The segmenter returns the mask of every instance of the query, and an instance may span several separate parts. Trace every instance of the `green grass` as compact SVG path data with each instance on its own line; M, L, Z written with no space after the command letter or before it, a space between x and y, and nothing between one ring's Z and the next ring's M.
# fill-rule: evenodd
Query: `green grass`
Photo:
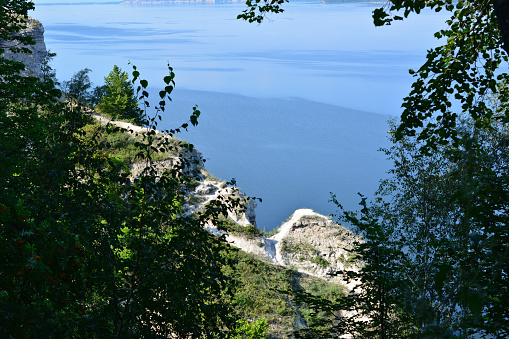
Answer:
M301 290L328 298L335 298L338 293L342 293L343 289L339 285L301 274L292 269L273 265L260 259L253 255L238 251L234 251L230 253L237 262L233 267L229 266L225 267L229 274L235 275L239 283L234 297L231 301L240 318L252 322L267 320L269 327L268 338L291 338L294 331L298 329L296 319L302 319L310 325L315 319L326 319L325 315L315 314L304 304L297 303L294 299L295 290ZM136 162L136 155L141 149L137 142L142 142L141 136L134 134L107 131L104 126L97 124L89 124L84 129L84 137L87 142L97 142L103 146L96 156L113 156L128 164ZM224 217L220 227L233 234L252 239L267 234L253 226L242 226ZM153 161L165 160L173 156L187 144L177 138L171 140L171 144L168 151L153 153ZM207 180L218 182L224 182L203 169L202 172ZM201 197L189 196L189 203L198 202ZM309 243L309 246L303 245L304 252L315 251ZM276 234L279 229L275 229L271 233ZM259 241L258 246L264 245Z
M305 215L301 217L301 220L321 221L323 221L329 218L324 218L323 216L315 215Z
M359 260L359 256L356 253L348 251L347 252L346 254L344 253L338 258L341 263L347 268L352 267L357 264L358 264Z
M201 172L204 176L205 180L207 180L213 182L222 183L226 181L219 178L212 174L204 168L203 169L202 167Z
M323 268L326 268L330 263L326 260L319 254L315 254L317 255L313 256L309 259L311 262L316 264Z
M84 126L83 130L83 139L89 143L96 143L100 146L96 156L111 156L116 157L126 164L130 164L136 162L141 151L146 148L142 145L147 142L142 135L109 129L98 123L95 123ZM151 156L153 161L160 161L168 159L177 154L186 147L188 143L177 138L170 138L162 134L156 134L152 143Z
M302 262L302 261L307 260L318 265L323 268L326 268L330 263L322 257L320 253L314 246L307 242L298 242L296 243L284 238L281 243L281 251L288 253L294 253L299 255L298 260Z
M186 196L185 202L189 205L198 205L206 201L207 199L204 197L198 196L194 194L190 194Z
M329 300L330 301L336 301L341 297L347 295L347 289L343 286L328 282L324 280L308 276L302 275L300 279L298 288L307 292L314 296ZM309 308L309 306L305 303L301 303L299 306L299 311L305 323L309 326L318 323L322 321L330 326L332 320L331 316L326 314L323 312L317 312ZM326 326L318 326L322 328Z
M249 239L254 239L252 238L263 236L264 232L256 228L256 226L252 225L243 226L238 224L232 220L228 218L221 218L218 224L218 228L227 232L233 235L243 236Z
M304 319L306 324L310 324L317 319L331 320L324 314L317 314L309 309L306 304L298 304L293 297L296 290L302 290L330 300L335 300L346 292L342 286L300 273L292 269L274 265L259 259L254 255L238 251L234 255L238 261L235 270L239 281L239 285L234 299L235 309L243 319L255 320L261 318L266 319L270 327L268 332L269 338L291 338L293 331L299 329L295 320L299 318Z

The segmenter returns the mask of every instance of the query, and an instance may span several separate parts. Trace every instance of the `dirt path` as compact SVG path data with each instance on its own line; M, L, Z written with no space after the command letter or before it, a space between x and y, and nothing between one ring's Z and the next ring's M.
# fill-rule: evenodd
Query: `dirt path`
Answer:
M144 133L150 130L149 128L145 127L138 126L127 122L113 120L94 111L91 114L94 118L103 124L110 124L116 126L139 133ZM156 130L155 129L156 133L161 133L160 131Z

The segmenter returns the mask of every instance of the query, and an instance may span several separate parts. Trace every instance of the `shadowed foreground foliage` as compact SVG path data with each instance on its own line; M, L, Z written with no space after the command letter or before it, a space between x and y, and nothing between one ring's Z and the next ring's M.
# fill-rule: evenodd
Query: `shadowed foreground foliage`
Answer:
M373 203L362 197L360 212L354 213L340 209L339 218L348 221L365 240L357 244L356 250L366 264L361 272L348 274L350 279L358 279L360 284L354 293L334 304L305 295L300 298L308 300L317 308L332 314L345 307L354 312L336 318L333 326L325 332L311 328L297 334L312 337L336 337L348 333L355 337L404 338L469 338L473 336L504 338L509 335L508 272L509 268L508 215L508 103L509 1L454 1L450 0L420 1L395 0L373 11L374 25L383 26L426 10L450 12L446 28L434 33L443 45L428 50L424 64L416 70L409 70L415 79L410 92L403 100L400 120L391 130L392 148L384 150L393 164L391 178L382 181ZM268 13L280 13L286 0L246 1L247 8L238 18L252 22L262 23Z
M157 171L152 161L157 153L180 155L193 149L191 145L180 142L177 148L171 138L160 139L151 128L164 110L164 100L168 99L175 82L172 68L164 79L167 86L144 134L135 141L134 160L146 164L142 174L136 178L130 177L126 165L108 152L110 145L103 140L113 133L128 133L117 128L104 129L101 136L84 129L92 120L80 107L59 102L60 91L56 90L52 79L21 77L17 73L25 66L1 58L3 77L0 87L0 137L1 144L0 170L0 316L3 320L0 326L0 336L52 338L73 337L146 337L176 335L180 337L209 337L227 332L235 326L236 317L228 301L234 293L234 277L223 273L224 267L233 265L227 254L229 250L224 241L207 233L202 227L225 213L232 203L225 199L212 202L209 209L193 216L184 214L183 197L196 181L198 164L183 156L164 172ZM22 29L31 3L24 1L8 1L1 11L14 21L2 21L2 29ZM148 101L147 82L143 79L138 82L139 72L134 69L132 82L137 85L137 97L143 102ZM199 111L195 109L187 123L175 130L166 131L169 136L191 124L196 126Z

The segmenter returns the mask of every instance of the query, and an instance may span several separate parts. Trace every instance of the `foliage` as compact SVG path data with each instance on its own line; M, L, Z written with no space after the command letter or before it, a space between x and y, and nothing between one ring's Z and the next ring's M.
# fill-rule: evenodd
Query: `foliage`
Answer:
M42 62L41 67L43 81L47 81L49 80L53 81L54 84L58 86L60 84L59 83L56 77L56 72L50 65L51 62L56 55L56 53L54 53L49 50L48 50L45 55Z
M414 306L405 308L405 312L411 315L421 335L452 332L465 336L475 333L498 336L507 336L506 287L509 283L506 278L496 273L506 269L508 263L506 235L506 186L504 182L507 177L507 128L493 120L487 129L477 128L472 120L465 120L458 128L458 135L464 140L459 148L443 147L431 156L422 156L418 150L423 146L410 140L393 141L394 145L387 153L394 162L393 178L382 182L379 194L383 197L391 197L391 203L383 205L383 213L394 220L383 227L396 233L393 242L402 244L406 249L399 271L405 273L412 286L412 291L406 295Z
M331 314L341 311L346 314L338 316L333 326L325 332L312 327L302 331L297 335L326 336L349 334L362 337L375 335L382 338L467 337L474 335L497 337L507 337L507 278L499 272L506 270L508 265L507 244L507 217L506 188L508 155L507 151L508 129L496 120L488 129L477 129L471 120L462 122L458 131L464 142L460 148L441 147L431 156L423 156L420 152L421 144L411 137L396 142L393 129L393 146L385 151L394 164L391 178L382 181L375 202L369 206L364 197L361 202L362 208L359 214L343 211L340 217L349 222L363 239L356 242L354 250L363 262L362 270L344 272L343 277L358 284L347 297L334 304L319 298L312 298L304 292L299 298L310 303L318 310ZM502 200L494 207L490 195L500 196Z
M143 124L143 115L138 106L138 101L134 92L133 84L129 81L127 72L122 71L116 64L112 71L105 78L105 92L96 108L103 113L110 116L114 119L125 119L139 124ZM97 91L101 91L100 87Z
M83 104L88 102L91 96L89 91L92 86L89 75L88 74L92 71L88 67L77 72L73 75L69 81L62 81L62 89L68 98L68 99L72 99L79 103Z
M287 239L283 239L281 242L281 251L288 253L296 253L301 255L300 258L302 260L307 260L320 266L325 269L330 263L327 260L323 258L319 251L311 244L307 242L298 242L296 243L291 240Z
M455 293L464 308L468 308L472 313L466 324L471 327L498 337L509 336L507 292L508 278L503 272L507 271L509 265L508 224L507 184L509 155L507 149L509 134L508 126L495 120L488 123L487 127L482 129L474 127L470 121L463 125L459 134L464 141L462 147L452 150L450 157L455 165L451 172L451 177L459 183L453 197L461 212L460 224L466 237L455 248L451 246L450 252L457 253L459 268L455 265L447 268L451 272L458 270L461 274L465 284Z
M468 245L468 234L473 231L468 225L461 222L461 210L454 198L454 193L461 184L450 174L456 165L450 160L448 147L442 147L430 156L421 156L418 149L423 145L411 137L396 141L393 127L392 148L383 150L394 163L394 168L390 171L392 177L381 182L379 193L379 212L392 222L383 224L384 229L390 229L394 234L392 241L400 243L406 250L404 258L400 264L405 273L411 280L414 307L411 312L421 333L438 330L444 333L461 327L461 316L457 312L460 302L454 295L466 282L448 269L463 259L458 254L464 255L458 245L463 244ZM391 197L391 203L381 204L383 197Z
M269 327L266 320L261 318L251 322L244 320L239 320L237 327L235 330L237 334L236 334L231 338L235 339L263 339L267 338L267 331Z
M225 181L219 178L205 169L204 167L201 171L205 179L206 180L221 184L221 183L225 183Z
M412 312L404 312L412 303L412 281L407 281L411 270L405 257L406 243L400 242L395 233L395 229L389 226L397 222L397 218L384 213L384 205L368 207L365 197L361 200L362 209L359 215L345 211L342 217L353 225L362 237L356 240L354 252L358 254L363 265L359 272L353 271L343 272L344 277L351 282L355 282L355 286L348 296L342 302L345 311L350 313L338 319L335 330L341 333L345 332L355 336L375 336L381 338L406 338L414 337L417 333Z
M293 330L294 312L288 300L278 293L275 289L285 287L290 289L293 278L293 272L290 270L274 266L269 263L265 263L260 260L251 254L244 253L239 251L235 254L234 259L238 259L235 269L239 283L239 287L232 301L236 311L241 319L266 319L270 327L268 333L269 337L289 338Z
M256 226L252 225L243 226L235 222L229 218L221 217L217 225L219 229L223 230L234 235L241 235L246 237L249 239L254 239L252 238L263 236L264 232L258 229Z
M506 64L508 60L507 55L509 48L507 43L509 36L507 16L509 12L505 2L477 1L460 1L442 0L430 2L394 1L385 9L374 10L374 25L388 25L394 20L402 20L412 12L419 13L427 7L436 11L445 10L451 12L451 17L447 22L448 28L435 33L435 37L447 39L445 45L429 50L424 64L416 71L410 70L416 79L409 96L404 99L401 121L396 132L396 137L399 141L406 135L417 135L419 140L426 140L425 149L435 148L439 145L451 143L456 146L461 143L457 128L458 114L456 106L461 106L460 111L468 114L477 128L486 127L497 113L486 104L486 99L492 94L498 92L503 112L506 112L509 95L508 91L499 92L499 85L508 81L508 73L497 71L501 64ZM497 117L502 121L507 122L506 113ZM403 16L391 15L394 11L398 12L403 11Z
M456 146L461 142L457 130L457 119L461 112L467 112L477 127L486 127L494 116L505 124L508 120L506 113L509 100L509 90L499 91L509 79L509 75L498 68L503 64L507 65L509 49L509 4L505 1L455 1L449 0L417 1L397 0L373 11L373 17L375 26L390 25L393 21L406 19L412 12L418 14L422 11L428 9L438 12L444 10L451 12L451 18L446 21L448 28L435 33L435 38L445 38L446 44L427 51L426 62L416 71L410 69L415 78L410 94L404 100L400 123L395 133L398 140L406 136L416 135L421 140L427 140L423 147L427 152L439 145L451 143ZM278 13L283 11L284 0L263 0L254 2L246 1L247 9L237 18L260 24L268 13ZM494 93L498 93L501 106L497 111L485 104L486 99Z
M243 13L237 16L237 19L241 19L249 21L250 23L254 22L261 23L266 17L267 13L281 13L285 10L280 6L289 0L273 0L257 1L247 0L246 3L247 9L243 11Z
M377 217L373 215L376 209L368 209L364 198L362 202L363 207L360 217L348 211L342 216L345 220L354 226L361 237L356 238L354 245L354 251L363 263L359 271L355 270L350 270L338 273L347 281L354 284L354 288L347 294L339 295L334 299L327 299L322 296L303 291L295 297L299 302L307 304L314 313L326 315L312 322L308 328L302 329L295 333L297 338L313 338L320 337L337 338L346 335L363 338L373 336L381 338L399 338L410 337L415 331L409 318L401 313L401 306L406 299L408 284L401 278L400 265L402 254L400 244L391 241L392 235L385 229L378 224Z
M233 299L233 305L240 318L251 320L266 319L269 326L267 333L268 338L290 338L294 330L322 321L328 325L331 319L328 315L322 312L315 312L310 305L299 301L297 296L302 293L307 292L328 300L335 300L344 293L343 287L335 283L324 281L318 278L299 273L293 270L273 265L263 261L254 255L238 251L232 256L237 262L234 268L239 282L238 288Z
M95 155L98 157L104 156L115 157L127 165L132 164L140 160L138 156L144 147L141 143L143 140L143 135L127 133L124 131L116 130L111 126L105 126L96 121L86 125L80 130L83 134L80 138L85 144L90 145L96 144L103 145L99 148L95 148ZM156 152L152 156L152 161L156 162L169 159L190 148L190 144L175 137L169 137L163 134L155 134L153 142L156 148L162 143L165 143L165 150Z
M393 147L385 151L394 162L391 178L382 182L376 202L371 206L363 199L360 215L344 212L342 216L351 222L366 240L357 244L357 250L366 264L358 276L360 293L353 294L343 302L346 307L366 316L363 320L355 315L338 319L337 333L348 332L363 336L370 331L381 337L468 337L473 335L499 337L507 337L507 268L508 261L507 232L507 117L509 94L507 83L509 75L499 67L507 64L509 48L509 1L405 1L397 0L374 11L374 22L376 26L389 25L395 20L403 20L412 13L419 14L422 10L449 11L451 15L446 28L434 34L436 38L443 39L444 45L428 51L425 63L418 69L409 71L415 78L410 94L404 98L402 116L391 137ZM281 11L279 0L268 0L247 4L248 8L240 18L261 23L266 13ZM314 298L316 308L332 312L339 310L341 306ZM364 290L376 292L371 296L364 294ZM491 105L494 96L497 105Z
M0 41L2 42L0 46L0 54L4 52L7 49L13 52L26 52L30 51L24 46L36 44L33 37L22 33L25 28L26 30L29 19L27 12L34 9L34 5L32 1L4 0L2 3L2 9L0 12L0 22L3 23L0 28Z
M200 337L225 336L236 320L227 301L234 291L233 276L224 273L224 267L233 265L224 241L207 233L203 226L237 206L222 197L211 203L208 209L194 215L183 214L183 197L198 175L191 163L200 159L188 159L185 151L192 151L192 145L185 145L176 158L174 166L163 172L157 170L153 161L159 152L172 152L176 148L172 136L190 125L196 125L200 111L194 109L189 121L178 128L165 132L171 137L159 138L153 130L174 85L173 70L164 78L167 88L160 95L161 99L154 117L149 118L147 132L134 142L138 152L134 158L145 163L143 173L135 178L130 178L125 164L107 152L107 144L84 130L91 119L76 106L67 106L59 101L61 91L55 90L53 82L18 75L20 68L5 67L5 75L0 85L0 140L2 145L0 163L0 295L0 337L114 337L133 338L161 336ZM138 96L148 103L147 80L139 80ZM20 15L26 15L26 1L16 1ZM119 128L106 128L103 133L129 133ZM14 64L0 57L2 67ZM1 27L9 29L9 22L2 21ZM138 81L139 72L135 69L132 76ZM1 7L0 12L4 15L7 7Z
M91 106L94 107L100 103L104 95L105 97L106 93L106 85L101 85L103 86L96 86L92 91L91 96L89 101Z
M294 334L295 338L302 337L304 338L309 337L313 338L324 337L331 337L324 334L326 333L330 334L329 330L338 312L329 313L325 310L316 308L313 301L320 300L325 303L337 304L347 293L346 287L320 279L308 277L301 275L298 284L292 293L293 299L298 306L299 311L306 326L300 327Z

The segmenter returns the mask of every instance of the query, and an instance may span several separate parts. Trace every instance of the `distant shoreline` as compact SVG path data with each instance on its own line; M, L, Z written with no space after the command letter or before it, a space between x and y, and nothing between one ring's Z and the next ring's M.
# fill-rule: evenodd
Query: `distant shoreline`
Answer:
M244 3L246 0L168 0L127 0L122 2L119 4L126 5L164 5L171 4L194 3L212 4L217 3ZM379 3L384 3L383 1L355 0L320 0L315 2L327 4L354 3L368 3L372 4ZM308 0L292 0L289 2L311 2Z

